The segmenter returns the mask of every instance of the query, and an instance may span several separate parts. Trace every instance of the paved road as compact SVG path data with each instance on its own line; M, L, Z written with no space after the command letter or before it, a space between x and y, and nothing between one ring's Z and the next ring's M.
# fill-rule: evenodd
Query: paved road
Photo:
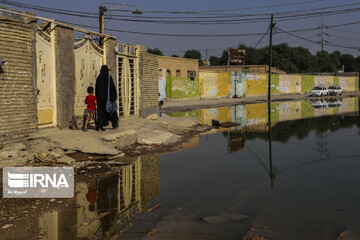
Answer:
M173 100L173 99L165 101L163 105L160 110L160 112L165 113L186 111L191 110L197 109L218 107L258 103L268 102L267 96L250 96L252 97L236 98L228 98L206 99L199 99ZM356 92L348 92L344 93L340 96L330 96L314 97L310 97L309 94L295 94L279 95L275 95L271 96L271 102L286 101L299 100L322 99L330 99L337 98L356 97L360 96L360 91Z

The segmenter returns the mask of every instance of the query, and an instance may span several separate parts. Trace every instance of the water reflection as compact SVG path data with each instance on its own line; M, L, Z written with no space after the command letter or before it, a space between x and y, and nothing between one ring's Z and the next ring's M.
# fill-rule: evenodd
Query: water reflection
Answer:
M169 187L162 188L162 196L159 201L166 199L172 203L165 206L170 210L189 202L188 208L171 219L160 220L158 238L175 237L177 233L186 233L195 239L206 239L202 234L207 233L217 239L239 239L250 234L258 234L266 239L335 239L345 230L360 232L359 191L360 176L358 170L360 166L359 141L360 119L358 115L358 98L347 98L341 100L319 101L324 106L318 108L313 101L303 101L256 104L241 106L192 111L191 115L196 117L200 122L210 124L212 119L239 122L241 126L228 129L217 129L210 134L200 135L199 147L161 156L162 184L166 182ZM234 223L206 225L194 220L204 216L216 216L237 213L249 215L250 219ZM180 194L174 189L182 189Z
M189 117L197 120L202 124L206 124L211 125L211 121L214 119L221 121L227 121L236 122L240 124L238 128L246 128L253 132L268 131L267 127L269 120L269 115L271 119L271 126L273 126L280 122L303 119L340 114L357 114L359 110L359 103L358 98L335 99L331 99L327 100L323 99L304 101L272 102L269 108L268 103L263 103L243 105L236 106L194 110L180 113L168 113L169 116ZM271 109L269 114L268 109Z
M87 239L97 237L109 237L115 234L119 227L122 226L137 213L145 211L148 207L149 202L157 196L160 188L159 158L157 154L136 157L131 159L127 159L131 164L117 168L117 173L109 177L102 179L97 179L87 182L77 182L75 185L75 196L73 204L65 209L60 209L46 213L39 217L39 226L40 232L44 239Z

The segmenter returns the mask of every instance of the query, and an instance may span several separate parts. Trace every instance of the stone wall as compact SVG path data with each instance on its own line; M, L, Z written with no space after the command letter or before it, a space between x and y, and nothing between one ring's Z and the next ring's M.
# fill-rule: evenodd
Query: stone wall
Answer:
M137 46L139 53L139 65L140 87L140 116L145 117L151 114L155 113L159 113L158 102L158 69L159 69L156 55L146 53L146 48L143 46Z
M32 18L23 18L18 15L10 15L0 11L0 56L5 62L0 69L0 147L5 144L21 140L34 132L37 126L36 105L36 97L35 93L36 85L36 62L35 58L36 54L35 49L35 24Z

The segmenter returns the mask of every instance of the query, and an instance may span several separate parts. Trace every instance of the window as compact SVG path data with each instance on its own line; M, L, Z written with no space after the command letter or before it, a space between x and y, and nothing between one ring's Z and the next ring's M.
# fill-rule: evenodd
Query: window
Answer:
M196 76L196 72L194 71L188 71L187 73L187 77L191 79L192 80L194 80Z
M176 77L180 77L181 75L181 71L180 70L176 70Z

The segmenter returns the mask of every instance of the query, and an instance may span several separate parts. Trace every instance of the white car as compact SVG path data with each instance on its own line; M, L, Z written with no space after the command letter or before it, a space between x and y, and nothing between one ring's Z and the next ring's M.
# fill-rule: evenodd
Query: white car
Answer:
M310 92L310 96L324 96L328 95L329 92L327 88L323 86L317 86L313 88Z
M340 86L330 86L328 89L329 95L333 95L334 96L338 95L342 95L343 90L342 90Z
M323 109L328 107L328 100L327 102L324 98L323 100L319 99L321 100L310 100L310 104L313 108L318 109Z

